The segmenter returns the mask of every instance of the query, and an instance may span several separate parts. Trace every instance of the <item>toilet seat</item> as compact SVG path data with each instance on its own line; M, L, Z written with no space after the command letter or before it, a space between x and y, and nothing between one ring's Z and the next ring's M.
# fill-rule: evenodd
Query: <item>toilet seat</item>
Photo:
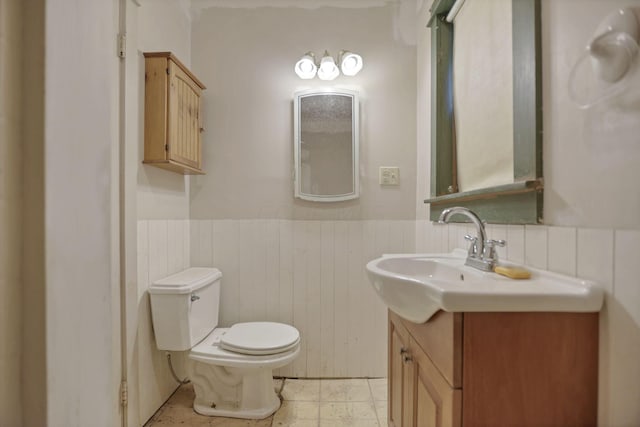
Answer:
M225 350L248 355L270 355L285 352L297 346L300 340L299 330L289 325L272 322L247 322L235 324L221 337L220 346Z
M275 369L284 366L292 361L296 358L300 351L299 340L289 348L274 354L250 355L232 351L228 351L221 347L221 339L231 328L216 328L189 352L189 358L193 360L209 364L229 367L254 369L255 368L268 368Z

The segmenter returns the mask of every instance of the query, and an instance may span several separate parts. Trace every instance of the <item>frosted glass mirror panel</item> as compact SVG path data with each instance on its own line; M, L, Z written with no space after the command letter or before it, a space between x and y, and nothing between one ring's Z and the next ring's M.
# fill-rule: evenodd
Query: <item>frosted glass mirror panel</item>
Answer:
M358 165L358 101L356 92L342 90L320 91L316 90L296 92L294 102L294 117L295 197L307 200L327 202L357 198L359 194Z

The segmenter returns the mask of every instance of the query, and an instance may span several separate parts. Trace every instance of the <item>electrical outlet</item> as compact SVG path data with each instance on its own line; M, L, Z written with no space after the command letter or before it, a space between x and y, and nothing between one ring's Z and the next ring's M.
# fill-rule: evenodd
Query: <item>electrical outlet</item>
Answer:
M399 167L379 167L379 185L399 185Z

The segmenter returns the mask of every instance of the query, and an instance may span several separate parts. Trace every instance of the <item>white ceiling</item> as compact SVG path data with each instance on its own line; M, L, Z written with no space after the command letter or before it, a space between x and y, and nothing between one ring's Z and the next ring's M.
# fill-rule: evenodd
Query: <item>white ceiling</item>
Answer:
M394 3L401 3L401 0L192 0L192 7L197 10L206 9L212 7L247 8L270 7L293 7L309 9L313 9L321 7L359 8L376 7Z

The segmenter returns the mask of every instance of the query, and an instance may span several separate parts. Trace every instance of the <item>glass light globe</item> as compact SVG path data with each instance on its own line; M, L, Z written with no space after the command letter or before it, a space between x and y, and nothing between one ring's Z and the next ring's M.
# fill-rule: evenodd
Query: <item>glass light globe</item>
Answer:
M319 70L318 71L318 77L322 80L332 80L336 78L340 73L340 72L333 58L326 51L325 54L321 61Z
M316 76L317 67L315 64L314 59L312 54L308 53L303 56L296 64L294 68L295 71L298 76L303 79L311 79Z
M345 52L342 54L341 65L341 69L343 74L347 76L354 76L362 69L363 65L363 61L361 56L357 54L350 52Z

